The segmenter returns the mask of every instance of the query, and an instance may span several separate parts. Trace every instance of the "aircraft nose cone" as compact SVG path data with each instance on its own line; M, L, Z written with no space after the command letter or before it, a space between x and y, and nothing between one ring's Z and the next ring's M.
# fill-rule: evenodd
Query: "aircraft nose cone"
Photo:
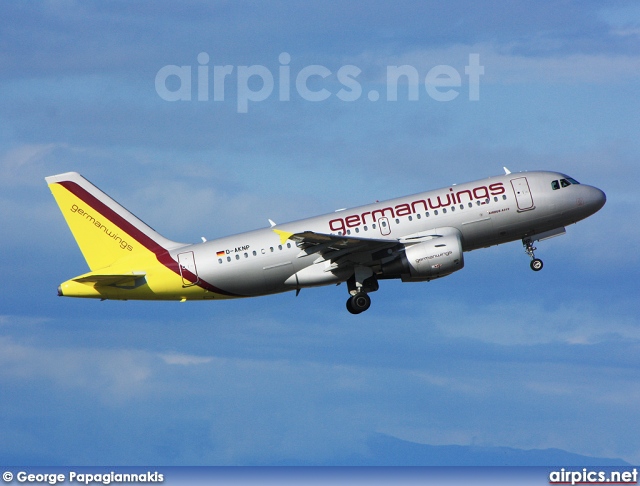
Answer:
M606 194L601 190L595 187L584 185L582 191L583 191L581 195L579 205L583 206L584 210L590 215L595 213L601 209L606 202Z
M589 200L590 198L589 204L594 208L594 212L602 208L606 202L606 194L601 190L595 187L591 187L590 195Z

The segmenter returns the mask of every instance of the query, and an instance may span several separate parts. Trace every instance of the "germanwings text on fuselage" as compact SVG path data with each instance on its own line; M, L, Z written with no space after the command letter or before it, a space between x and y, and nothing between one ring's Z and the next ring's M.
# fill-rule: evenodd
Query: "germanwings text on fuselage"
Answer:
M455 192L453 188L449 188L450 192L446 194L446 201L442 199L442 195L438 195L433 198L435 203L430 196L426 199L418 199L409 203L405 203L399 204L393 207L385 207L371 211L364 212L360 214L354 214L341 218L332 219L329 223L329 228L331 232L340 231L344 232L349 228L354 228L358 226L367 224L367 216L369 216L371 222L375 222L381 217L387 217L406 216L414 214L418 214L422 211L435 210L450 207L454 204L466 203L476 201L481 205L486 203L485 201L490 195L495 196L506 193L503 183L496 183L489 186L483 186L475 187L471 190L466 190Z

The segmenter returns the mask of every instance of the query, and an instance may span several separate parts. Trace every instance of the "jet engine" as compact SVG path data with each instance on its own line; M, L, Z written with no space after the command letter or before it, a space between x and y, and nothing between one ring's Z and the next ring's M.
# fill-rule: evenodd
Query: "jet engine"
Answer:
M409 282L427 281L448 275L463 268L464 264L463 251L459 234L451 234L444 236L440 236L423 242L405 245L404 252L401 252L398 258L381 266L381 278L400 278L404 281Z

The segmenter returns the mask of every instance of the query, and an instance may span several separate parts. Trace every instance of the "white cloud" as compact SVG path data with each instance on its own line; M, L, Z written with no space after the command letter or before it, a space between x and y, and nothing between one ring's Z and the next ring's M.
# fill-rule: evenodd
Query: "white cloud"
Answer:
M169 354L165 354L159 355L165 363L171 365L176 365L187 366L194 365L207 364L211 362L213 358L209 357L194 356L190 355L182 354L173 353Z
M45 167L46 162L55 151L61 148L66 148L66 144L49 143L47 144L25 144L13 147L5 152L0 158L0 186L9 187L21 186L25 185L32 186L38 184L44 184L44 181L37 176L46 172Z
M468 45L464 44L408 51L400 54L384 52L367 52L350 62L364 69L374 70L378 73L377 82L386 82L386 67L408 65L414 67L420 75L420 84L424 91L424 79L427 72L435 66L442 65L451 65L461 74L463 87L469 82L464 69L469 63L469 55L479 53L479 64L484 67L484 74L480 75L480 91L484 83L507 85L541 83L546 84L573 84L588 83L607 84L621 82L632 82L637 79L640 71L640 56L619 54L567 54L555 53L546 55L530 56L516 53L516 45L502 45L487 43ZM406 82L406 77L400 80Z
M640 340L640 329L637 318L623 312L612 316L610 310L589 301L560 301L551 306L546 306L542 301L524 300L501 300L487 305L469 305L462 302L441 301L430 304L426 311L442 334L450 337L476 339L482 342L506 345L526 345L556 343L562 343L578 345L598 343L612 338L634 340Z
M15 343L11 338L1 337L0 342L0 375L5 379L17 379L28 382L43 380L49 381L53 386L62 390L88 391L108 403L120 403L128 400L140 393L147 383L151 375L148 353L123 350L110 350L78 348L37 347Z

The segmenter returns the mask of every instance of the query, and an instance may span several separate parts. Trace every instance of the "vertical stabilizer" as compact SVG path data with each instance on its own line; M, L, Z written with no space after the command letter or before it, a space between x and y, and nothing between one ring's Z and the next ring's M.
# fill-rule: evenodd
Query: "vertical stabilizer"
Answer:
M128 257L147 255L151 252L157 256L166 251L185 245L166 239L75 171L45 178L54 197L71 231L91 270L93 271L107 267L118 261Z

